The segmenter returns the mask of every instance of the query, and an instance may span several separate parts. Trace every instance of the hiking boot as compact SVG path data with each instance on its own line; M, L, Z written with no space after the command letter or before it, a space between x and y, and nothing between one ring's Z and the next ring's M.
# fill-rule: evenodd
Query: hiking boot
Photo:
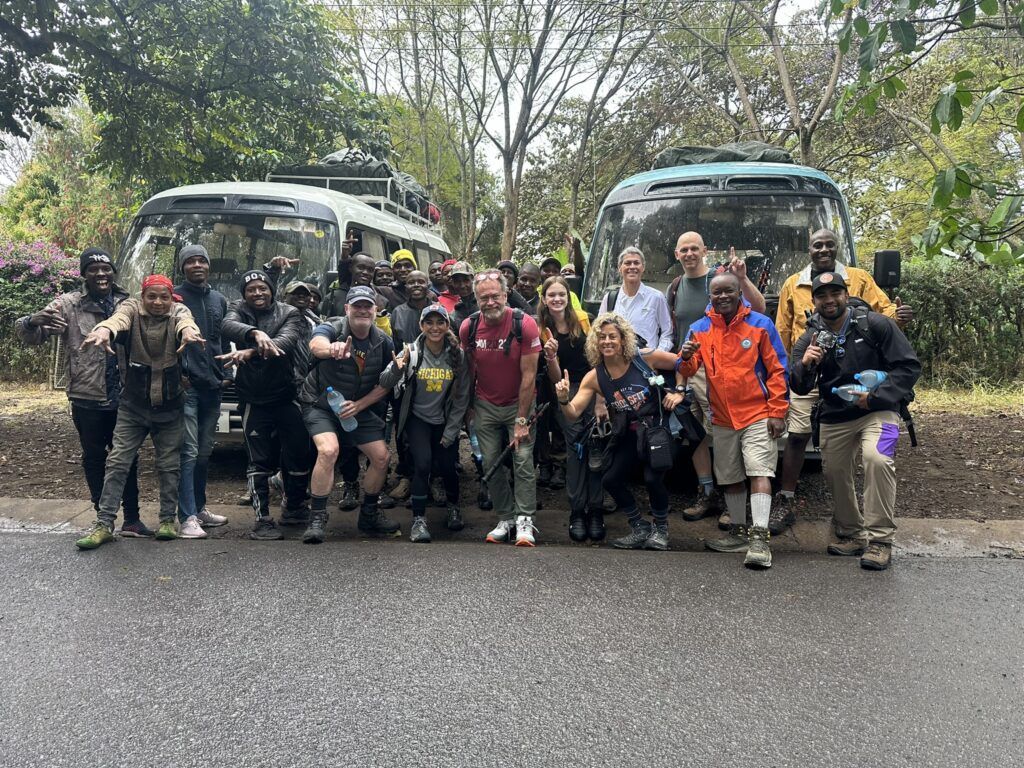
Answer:
M493 509L493 503L491 500L486 486L481 485L478 492L477 503L478 508L483 511L489 511Z
M113 531L104 524L97 521L86 535L80 538L76 541L76 545L79 549L86 550L96 549L102 545L114 541Z
M252 506L252 493L247 489L238 497L237 504L240 506Z
M184 539L199 539L206 538L207 534L200 524L196 515L190 515L184 521L180 523L179 527L178 536Z
M303 535L302 539L303 543L310 544L318 544L324 541L326 537L326 527L328 519L328 512L325 510L314 510L311 511L309 524Z
M380 493L378 500L378 507L381 509L393 509L397 504L396 500L392 496L387 493Z
M447 506L447 494L444 488L443 481L438 478L432 484L428 492L428 505L432 507L443 508Z
M360 509L357 521L357 528L361 533L369 535L393 535L400 532L400 524L390 520L380 511L379 507L368 507L364 505Z
M642 520L631 526L631 532L625 536L614 540L611 543L614 548L625 549L639 549L643 548L652 531L652 526L647 522Z
M694 504L684 509L681 515L685 521L692 522L701 520L719 513L724 509L722 494L718 491L714 491L710 496L701 493Z
M284 485L282 476L280 472L269 476L268 481L268 485L270 492L282 497L284 496Z
M731 530L731 516L727 510L722 512L719 516L717 525L720 530L727 531Z
M602 508L598 508L589 512L586 517L587 536L591 541L596 542L603 541L606 535L606 529L604 519L604 512Z
M516 535L515 546L520 547L534 547L536 543L534 534L537 530L533 523L533 517L528 515L521 515L516 518Z
M289 509L285 508L281 510L281 516L280 525L285 526L296 526L308 524L310 517L310 511L308 506L303 505L295 509Z
M516 525L513 520L504 520L500 520L495 528L490 531L486 537L486 541L490 543L503 543L508 541Z
M844 537L837 537L827 547L827 553L836 556L854 557L864 554L867 547L867 543L864 539Z
M888 569L891 564L892 554L892 545L888 543L876 542L872 542L867 545L867 549L860 559L860 564L862 568L870 570L883 570Z
M461 531L465 526L459 507L453 504L447 505L446 525L447 529L454 532Z
M568 528L571 540L575 542L584 542L587 538L587 529L584 512L570 512Z
M744 561L744 566L755 569L766 569L771 567L772 561L771 551L768 544L771 535L768 529L754 527L750 529L748 549Z
M654 526L643 545L643 548L659 551L665 551L669 549L669 540L667 527Z
M155 539L161 541L167 541L177 539L178 535L173 520L168 520L166 521L161 521L155 535Z
M132 538L149 538L154 536L154 531L150 529L140 520L124 523L118 532L120 536Z
M414 543L430 543L432 539L428 529L425 517L419 516L413 518L410 534L410 541Z
M773 499L769 518L768 529L771 535L778 535L782 533L792 526L796 520L796 513L794 507L794 500L785 496L778 492Z
M718 552L729 553L734 553L743 552L747 550L749 543L745 528L737 525L729 527L728 532L724 537L717 539L710 539L705 541L705 547L710 550Z
M396 500L404 500L410 496L411 484L408 478L403 477L399 477L394 485L387 494Z
M536 478L536 483L538 487L549 487L552 477L552 468L550 464L542 464L538 466Z
M358 482L346 482L342 482L343 494L338 506L342 510L349 511L355 509L359 506L359 486Z
M549 488L556 490L563 489L566 484L565 470L562 466L554 465L551 471L551 476L549 482Z
M249 539L260 540L278 540L283 539L283 534L278 528L273 519L269 516L262 516L257 518L255 525L249 534Z

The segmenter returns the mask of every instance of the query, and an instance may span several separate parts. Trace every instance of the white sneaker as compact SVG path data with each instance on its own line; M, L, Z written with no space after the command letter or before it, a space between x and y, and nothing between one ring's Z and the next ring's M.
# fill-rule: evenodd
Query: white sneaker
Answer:
M516 524L511 520L500 520L495 528L488 533L486 537L486 541L492 543L502 543L508 541Z
M188 516L184 522L180 524L179 531L179 538L194 539L206 538L207 534L201 526L196 516Z
M219 527L227 524L228 520L226 516L216 514L209 511L205 506L197 515L198 521L201 524L206 527Z
M532 516L521 515L517 517L515 525L517 531L515 545L525 547L534 547L536 542L534 534L537 530L533 524L533 520Z

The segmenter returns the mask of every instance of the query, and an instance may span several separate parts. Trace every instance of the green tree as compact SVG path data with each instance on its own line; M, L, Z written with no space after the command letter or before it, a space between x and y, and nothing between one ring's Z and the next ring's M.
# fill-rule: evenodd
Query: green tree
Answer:
M345 38L339 19L323 6L303 0L182 0L172 3L149 0L87 0L71 3L0 0L1 77L34 84L31 94L6 94L0 105L0 124L15 134L26 134L29 122L56 123L55 110L81 88L101 123L95 157L123 180L153 188L220 178L257 178L281 161L304 161L347 143L380 153L388 144L378 103L362 93L340 68Z
M105 173L90 166L89 159L97 143L97 122L85 104L78 103L57 113L63 129L46 128L36 132L31 142L31 157L16 181L0 198L0 231L15 241L43 240L54 243L67 252L74 253L94 244L115 253L135 208L143 202L140 193L118 185Z

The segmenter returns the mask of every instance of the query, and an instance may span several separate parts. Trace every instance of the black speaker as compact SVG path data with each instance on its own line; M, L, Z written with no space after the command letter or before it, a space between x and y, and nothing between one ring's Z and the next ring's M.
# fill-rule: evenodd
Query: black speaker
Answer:
M899 251L893 250L879 250L874 253L874 263L873 278L877 285L884 289L893 289L899 287L901 278L901 256Z

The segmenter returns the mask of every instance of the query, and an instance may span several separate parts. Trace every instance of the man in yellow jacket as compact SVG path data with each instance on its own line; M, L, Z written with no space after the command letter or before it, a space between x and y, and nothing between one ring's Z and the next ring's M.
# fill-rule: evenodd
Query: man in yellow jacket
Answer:
M812 282L816 275L826 272L833 272L842 276L847 285L849 296L861 299L874 311L894 319L902 329L914 318L911 307L903 305L898 297L892 302L867 271L838 262L839 239L831 230L821 229L811 235L809 249L810 263L801 272L791 275L785 282L780 292L775 324L788 355L806 328L807 312L813 313ZM819 397L815 393L804 396L791 393L789 414L787 420L788 438L784 452L780 490L773 504L769 528L773 535L781 533L795 521L793 500L803 463L807 444L811 436L811 412Z

